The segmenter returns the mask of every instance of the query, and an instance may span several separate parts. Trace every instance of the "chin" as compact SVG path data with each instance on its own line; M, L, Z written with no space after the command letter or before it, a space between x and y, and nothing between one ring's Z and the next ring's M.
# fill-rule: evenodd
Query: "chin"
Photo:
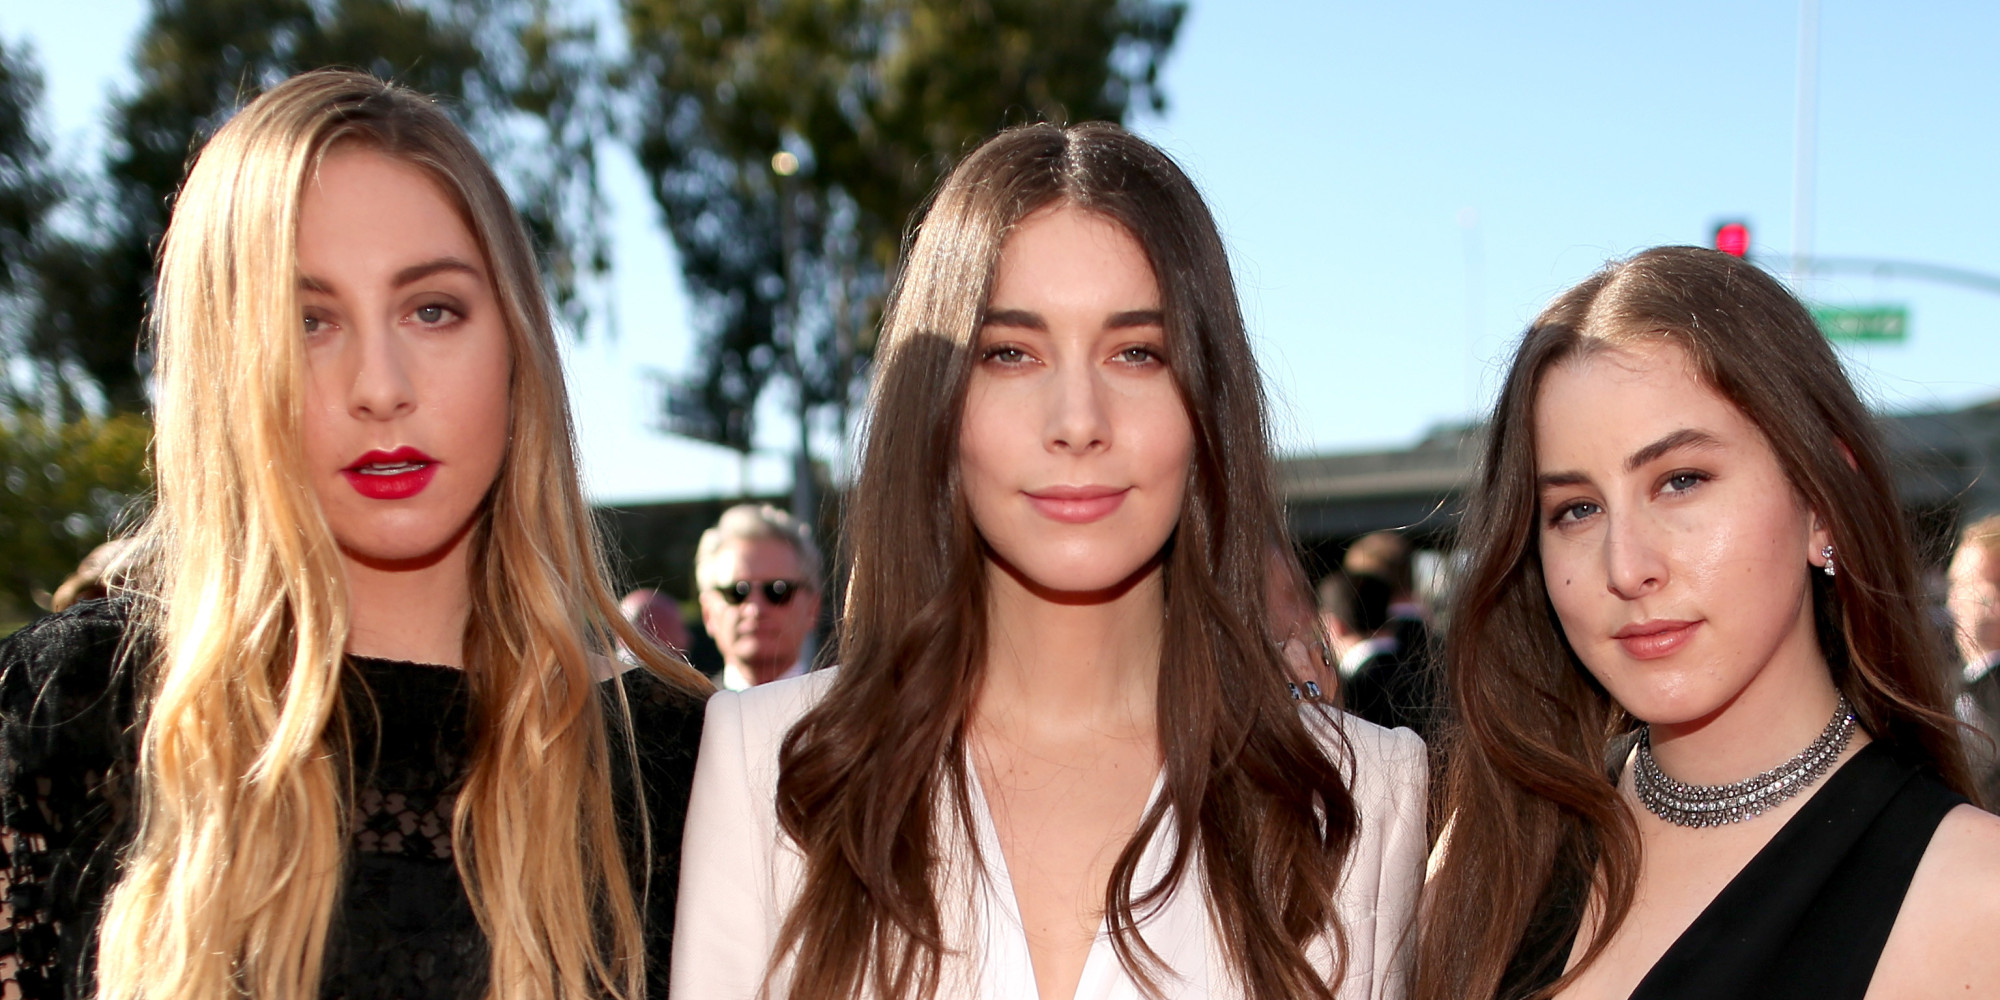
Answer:
M338 539L343 551L349 558L379 569L419 569L435 564L451 554L468 533L464 526L456 530L387 530L366 534L358 544L346 539Z
M1097 558L1054 561L1039 565L1031 562L1026 566L1001 561L1002 565L1031 589L1052 595L1066 595L1084 599L1121 593L1157 571L1160 565L1156 558L1116 560Z
M1646 724L1666 726L1683 726L1704 721L1715 715L1728 704L1729 699L1706 693L1663 691L1657 689L1620 691L1607 688L1617 703L1630 715Z

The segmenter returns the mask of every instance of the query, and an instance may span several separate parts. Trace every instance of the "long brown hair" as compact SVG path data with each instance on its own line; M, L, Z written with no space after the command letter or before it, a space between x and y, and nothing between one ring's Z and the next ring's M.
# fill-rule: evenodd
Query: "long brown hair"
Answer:
M1602 914L1590 948L1551 994L1597 957L1631 909L1639 864L1638 830L1615 788L1609 747L1637 725L1590 676L1563 637L1539 565L1534 407L1542 378L1553 366L1594 351L1639 340L1665 341L1684 348L1704 380L1759 427L1799 496L1830 530L1840 567L1837 578L1810 571L1817 638L1835 682L1870 735L1900 755L1927 763L1952 789L1971 796L1972 783L1949 706L1942 644L1926 613L1920 577L1881 441L1869 416L1806 308L1770 275L1742 259L1703 249L1666 246L1609 266L1556 299L1529 328L1516 353L1488 431L1483 469L1461 535L1471 561L1456 594L1447 676L1457 719L1448 738L1443 812L1456 827L1422 906L1416 996L1422 1000L1494 997L1550 888L1563 885L1601 892ZM1550 955L1521 955L1528 964L1562 966L1569 942L1559 941Z
M500 1000L640 995L644 991L645 937L610 787L610 737L626 735L629 712L600 706L596 682L615 634L669 682L694 692L707 684L640 638L617 612L593 519L581 496L557 343L527 237L495 176L460 129L426 98L362 74L322 71L291 78L247 106L205 146L182 190L164 243L152 330L158 363L155 458L159 499L143 531L142 612L157 651L141 676L145 712L137 777L140 827L108 902L97 949L100 995L117 998L303 997L316 994L348 845L352 775L336 745L344 711L340 679L350 618L338 548L305 476L301 427L303 371L296 249L301 192L330 149L364 147L422 168L454 204L485 255L505 321L512 362L507 456L469 536L471 607L465 645L473 734L472 760L450 821L455 860L491 955L486 995Z
M1358 823L1342 770L1313 737L1286 691L1286 669L1266 633L1263 595L1268 543L1282 525L1268 455L1265 402L1218 229L1191 182L1165 154L1112 124L1041 125L1006 131L970 155L944 182L912 242L890 303L863 453L841 533L849 577L839 632L841 671L826 697L793 728L782 749L777 815L806 860L802 893L784 923L777 959L793 961L792 998L927 997L938 987L947 938L935 878L951 849L936 838L941 817L972 839L964 737L987 643L982 545L959 486L957 434L995 264L1010 227L1039 208L1065 201L1121 224L1147 253L1162 295L1168 360L1195 431L1196 446L1180 520L1162 558L1167 609L1157 708L1166 772L1164 791L1116 862L1103 901L1120 963L1151 992L1161 964L1136 933L1137 921L1190 877L1202 884L1233 970L1254 997L1330 997L1330 989L1306 958L1306 946L1330 933L1338 969L1344 966L1333 896ZM1168 874L1156 887L1134 886L1142 848L1172 808L1175 849Z

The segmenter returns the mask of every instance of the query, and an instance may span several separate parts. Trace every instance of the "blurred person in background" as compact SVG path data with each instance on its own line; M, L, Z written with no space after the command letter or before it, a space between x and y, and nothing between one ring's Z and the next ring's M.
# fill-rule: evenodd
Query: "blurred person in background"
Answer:
M1385 581L1392 587L1388 609L1400 653L1414 662L1426 662L1430 652L1429 611L1415 589L1413 550L1404 533L1393 529L1370 532L1355 540L1343 554L1342 569L1349 574L1367 574Z
M740 504L725 511L716 525L704 531L697 545L695 573L703 624L724 660L717 686L736 691L806 673L811 668L809 644L821 610L822 557L806 528L788 513L767 504Z
M1420 668L1405 657L1397 621L1390 612L1394 588L1389 581L1375 574L1342 571L1324 578L1316 589L1319 610L1340 678L1341 704L1348 710L1384 728L1408 728L1429 740L1431 733L1430 701Z
M641 635L652 640L658 647L684 657L692 641L679 605L669 595L651 588L639 588L628 593L620 602L620 612ZM620 642L620 651L628 662L638 662L633 653Z
M1387 529L1365 534L1350 544L1343 557L1342 568L1347 574L1377 578L1389 584L1388 623L1384 637L1393 639L1393 660L1385 660L1386 675L1377 689L1385 693L1395 724L1412 726L1428 742L1433 741L1443 717L1445 690L1442 658L1438 655L1431 627L1432 616L1415 586L1414 551L1404 532Z
M157 503L136 540L128 589L45 618L0 645L0 820L8 904L0 961L5 997L123 1000L293 999L318 996L575 1000L664 995L682 824L708 684L644 640L619 616L578 474L560 354L531 244L499 181L461 129L430 99L363 74L319 70L282 82L238 112L203 145L173 206L151 312L156 404ZM611 654L621 639L645 664L621 671Z
M78 567L51 595L49 606L50 612L60 612L81 602L106 598L113 590L126 585L132 545L128 539L113 539L94 548L80 563Z
M2000 661L2000 515L1990 515L1973 522L1963 530L1948 569L1947 607L1953 626L1960 666L1959 680L1963 687L1957 703L1960 720L1976 728L1984 738L1970 738L1968 743L1976 774L1988 803L2000 802L2000 671L1994 668Z

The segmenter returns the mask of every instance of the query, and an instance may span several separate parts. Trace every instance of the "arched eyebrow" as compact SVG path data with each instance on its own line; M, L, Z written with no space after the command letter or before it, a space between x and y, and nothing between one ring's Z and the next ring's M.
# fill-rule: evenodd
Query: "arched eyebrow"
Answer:
M452 256L445 256L411 265L396 272L392 279L394 287L400 288L440 273L462 273L475 278L483 278L483 272L476 266L460 258ZM300 290L324 294L334 294L330 285L312 275L300 274Z
M1030 310L1002 309L987 312L982 320L982 326L1002 326L1047 332L1048 328L1046 321L1041 315ZM1106 319L1105 329L1124 329L1149 326L1164 326L1163 311L1152 309L1148 310L1131 310L1115 313Z
M1673 452L1685 449L1704 449L1718 447L1722 444L1714 435L1699 429L1686 428L1667 434L1658 440L1639 449L1626 458L1624 466L1626 472L1633 472ZM1541 490L1586 484L1591 480L1584 472L1569 470L1560 470L1537 475L1537 485Z
M1710 433L1697 429L1685 428L1671 433L1631 454L1625 461L1626 472L1635 471L1675 451L1686 449L1705 449L1720 446L1720 441Z
M478 267L458 257L446 256L406 267L396 272L393 280L396 288L417 282L436 274L448 272L462 273L477 278L484 276Z
M1045 319L1039 314L1029 310L1013 309L990 310L982 317L981 326L999 326L1017 328L1046 332L1048 328Z

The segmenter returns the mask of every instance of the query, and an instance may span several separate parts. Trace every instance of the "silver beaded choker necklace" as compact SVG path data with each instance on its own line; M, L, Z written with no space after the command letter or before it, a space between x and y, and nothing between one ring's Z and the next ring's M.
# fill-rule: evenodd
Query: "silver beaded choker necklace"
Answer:
M1787 801L1824 775L1849 743L1856 723L1850 704L1841 696L1829 724L1811 744L1780 765L1749 779L1718 786L1685 784L1666 775L1659 768L1650 747L1650 725L1642 731L1634 765L1634 783L1638 798L1653 814L1670 823L1691 828L1718 826L1753 818Z

